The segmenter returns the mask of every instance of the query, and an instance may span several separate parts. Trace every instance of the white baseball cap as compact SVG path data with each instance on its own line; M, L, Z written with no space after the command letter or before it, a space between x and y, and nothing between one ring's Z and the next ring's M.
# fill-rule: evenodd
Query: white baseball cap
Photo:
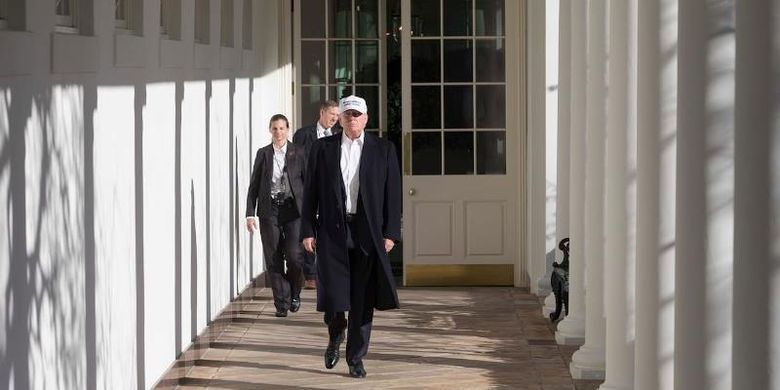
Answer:
M339 105L339 113L342 113L348 110L355 110L361 112L362 114L366 114L368 110L365 100L362 98L354 95L350 95L341 99Z

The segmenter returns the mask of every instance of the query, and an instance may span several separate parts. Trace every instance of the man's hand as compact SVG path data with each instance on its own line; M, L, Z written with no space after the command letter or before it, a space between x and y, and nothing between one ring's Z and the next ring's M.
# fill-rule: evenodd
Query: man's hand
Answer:
M314 237L307 237L302 240L302 243L304 248L307 252L314 253L316 249L316 241Z
M395 244L393 240L385 238L384 240L384 244L386 252L387 253L388 253L394 248Z
M251 233L257 230L258 228L257 218L255 217L247 217L246 220L246 224L247 230Z

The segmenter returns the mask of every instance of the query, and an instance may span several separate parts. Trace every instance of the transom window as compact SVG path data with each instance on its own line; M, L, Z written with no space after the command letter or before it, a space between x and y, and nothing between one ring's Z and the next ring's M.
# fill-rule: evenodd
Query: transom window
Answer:
M442 175L506 174L506 104L504 0L431 0L411 2L411 90L412 142L411 170L413 175Z
M252 18L253 16L253 2L250 0L245 0L243 4L242 19L243 49L248 50L252 50L253 46L252 32L253 28Z
M221 21L220 25L221 33L221 45L228 47L233 47L234 39L233 29L234 25L233 23L234 15L233 0L221 0Z
M181 4L181 0L160 0L160 33L163 38L176 40L180 39L180 24Z
M130 17L131 13L129 9L129 0L114 0L115 10L115 24L116 28L123 29L130 29Z
M209 0L195 0L195 42L205 44L210 43L210 39L209 6Z
M381 26L379 0L301 0L301 49L301 88L302 120L308 122L317 119L319 103L327 99L336 100L352 94L359 95L365 99L369 108L369 119L367 130L378 131L382 122L380 70L379 61L381 49L379 35Z

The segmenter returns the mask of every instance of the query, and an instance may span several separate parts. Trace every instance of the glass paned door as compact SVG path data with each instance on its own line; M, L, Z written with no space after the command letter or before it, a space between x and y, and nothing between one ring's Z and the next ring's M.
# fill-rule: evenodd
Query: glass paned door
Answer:
M383 133L386 114L383 83L383 70L380 66L380 60L383 56L384 46L379 33L384 27L382 6L383 0L297 0L296 5L298 20L296 55L299 60L297 69L298 91L298 118L300 124L307 124L317 120L319 103L324 100L338 100L353 93L366 99L369 110L368 131Z

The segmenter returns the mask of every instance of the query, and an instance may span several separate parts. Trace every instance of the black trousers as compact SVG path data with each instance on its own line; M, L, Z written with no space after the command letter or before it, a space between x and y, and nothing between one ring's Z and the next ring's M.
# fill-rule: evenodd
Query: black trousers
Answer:
M316 280L317 277L316 262L315 263L316 258L315 254L304 251L303 269L303 273L306 280Z
M366 250L364 245L360 245L361 240L357 236L354 222L348 225L350 231L348 243L350 267L350 309L347 320L344 312L326 312L324 320L328 326L330 341L336 340L346 328L347 332L346 358L349 365L354 365L360 362L367 353L369 346L376 296L376 281L379 258L373 248Z
M274 213L273 217L260 221L260 230L262 237L263 251L274 299L274 304L277 310L289 310L292 298L299 298L303 282L302 266L303 262L303 250L300 243L300 218L283 222L286 218L277 218L278 213Z

